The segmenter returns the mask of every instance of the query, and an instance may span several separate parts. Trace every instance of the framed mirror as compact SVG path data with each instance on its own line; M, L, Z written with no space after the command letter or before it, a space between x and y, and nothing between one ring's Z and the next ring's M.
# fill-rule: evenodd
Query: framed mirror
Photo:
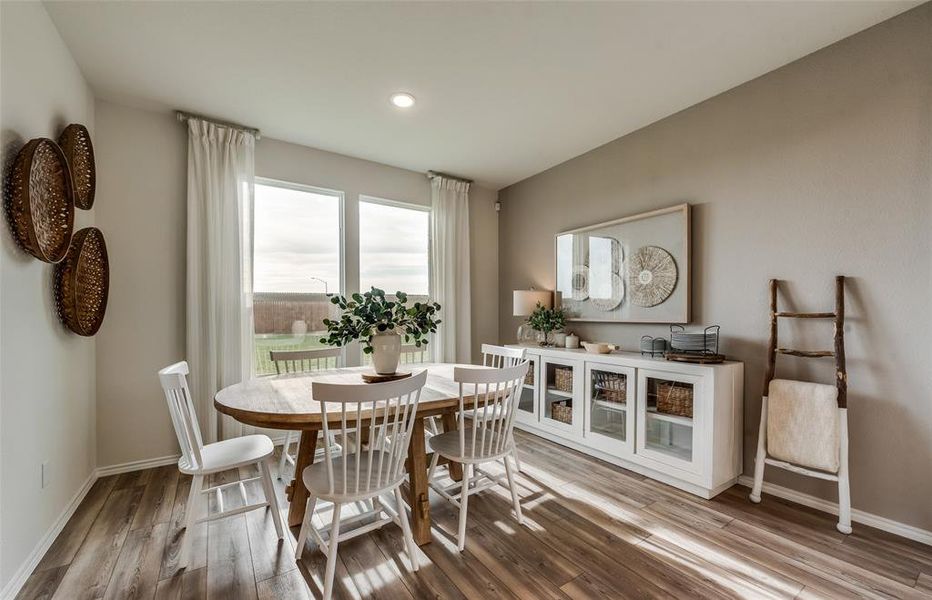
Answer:
M569 320L582 321L632 323L689 323L690 316L690 208L687 203L556 234L555 243L556 289L561 295Z

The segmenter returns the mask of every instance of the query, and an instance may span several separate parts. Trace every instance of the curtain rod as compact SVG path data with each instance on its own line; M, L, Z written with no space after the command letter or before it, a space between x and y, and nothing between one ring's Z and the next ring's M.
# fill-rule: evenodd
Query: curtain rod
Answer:
M194 113L185 112L177 109L175 112L178 121L185 122L192 118L207 121L219 125L242 131L253 134L256 140L261 139L261 133L259 129L245 126L232 122L218 119Z
M441 177L458 181L470 184L472 184L473 180L457 176L442 172L430 170L426 173L429 178Z

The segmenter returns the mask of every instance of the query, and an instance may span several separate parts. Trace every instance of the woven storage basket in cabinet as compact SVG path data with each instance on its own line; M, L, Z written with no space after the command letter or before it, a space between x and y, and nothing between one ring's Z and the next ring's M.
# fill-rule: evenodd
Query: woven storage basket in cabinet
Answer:
M554 383L557 390L569 393L572 393L573 389L573 369L570 367L554 367L555 381Z
M524 382L527 385L534 386L534 374L533 363L532 363L525 377Z
M693 414L693 390L691 386L674 382L659 382L657 385L657 412L667 414L692 418Z
M553 419L560 422L568 424L572 424L572 405L565 402L551 403L551 414Z
M626 400L626 383L625 376L613 373L608 373L599 371L595 371L595 387L600 395L600 399L610 402L625 404Z

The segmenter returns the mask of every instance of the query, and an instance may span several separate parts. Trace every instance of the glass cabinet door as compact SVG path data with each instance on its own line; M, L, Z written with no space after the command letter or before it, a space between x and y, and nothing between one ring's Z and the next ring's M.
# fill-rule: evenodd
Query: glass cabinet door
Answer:
M701 378L685 375L646 370L638 370L640 397L638 412L637 453L671 465L697 472L699 468L697 444L701 413Z
M586 404L585 435L587 442L593 446L616 455L631 454L633 450L635 416L634 409L636 404L635 391L635 369L616 365L587 362L585 379L586 387L585 400Z
M538 404L537 399L538 395L537 391L538 371L538 357L531 355L526 355L530 363L529 369L520 391L518 405L515 417L520 422L532 423L536 424L538 420L537 409Z
M567 432L582 433L582 406L577 402L581 397L583 368L580 361L542 357L539 371L541 380L539 388L541 396L541 424Z

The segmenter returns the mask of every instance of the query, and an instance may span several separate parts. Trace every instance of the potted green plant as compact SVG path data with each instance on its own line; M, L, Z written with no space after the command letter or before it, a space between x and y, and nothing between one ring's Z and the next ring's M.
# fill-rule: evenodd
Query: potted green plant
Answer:
M528 325L542 334L541 345L546 346L550 345L549 336L551 332L564 329L566 318L566 314L563 308L558 307L550 308L545 307L538 301L536 307L527 320Z
M392 374L396 372L400 356L402 337L419 348L428 344L429 333L436 333L437 327L441 322L437 317L441 307L437 302L416 302L407 307L408 295L402 291L395 292L394 299L386 297L384 290L373 287L369 292L355 293L348 297L337 295L330 300L343 311L338 320L324 319L323 323L327 328L327 336L320 339L321 343L332 346L341 347L353 341L363 342L363 353L372 355L373 366L377 374Z

